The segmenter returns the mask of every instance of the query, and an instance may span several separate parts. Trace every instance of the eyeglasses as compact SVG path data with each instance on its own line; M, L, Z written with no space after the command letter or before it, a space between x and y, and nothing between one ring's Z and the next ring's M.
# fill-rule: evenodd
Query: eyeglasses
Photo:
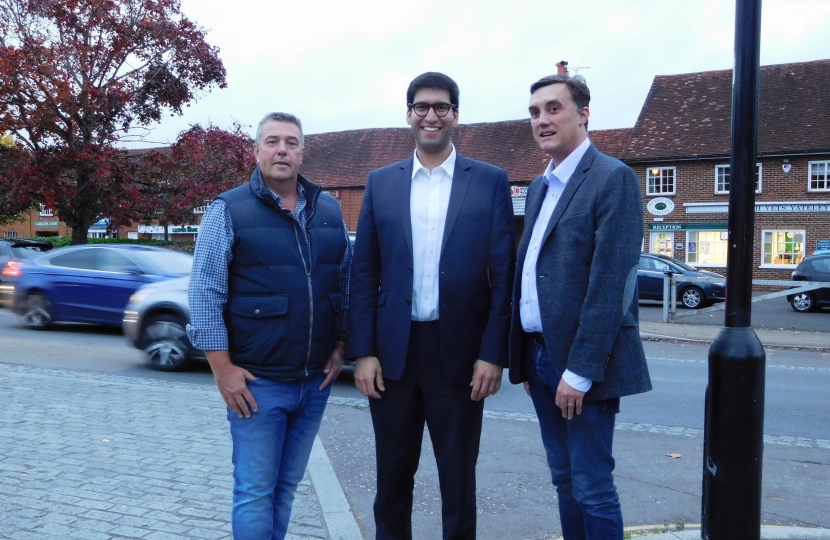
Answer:
M408 107L414 111L417 116L422 117L426 117L431 107L438 117L443 117L447 115L449 111L455 108L454 105L447 103L438 103L430 104L422 102L415 103L409 103Z

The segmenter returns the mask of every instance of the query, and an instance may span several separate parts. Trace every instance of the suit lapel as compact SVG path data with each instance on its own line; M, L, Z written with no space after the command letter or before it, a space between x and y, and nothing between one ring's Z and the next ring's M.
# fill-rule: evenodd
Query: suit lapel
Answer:
M561 217L573 197L585 179L586 175L597 152L595 147L591 145L582 158L567 183L555 207L550 220L547 225L542 241L543 246L555 226Z
M523 232L518 251L518 265L522 265L529 245L533 228L540 212L546 189L543 189L544 181L543 177L539 175L531 184L528 188L526 200L524 234Z
M468 188L471 182L471 163L461 155L457 153L450 194L442 241L441 252L442 254L447 242L450 234L459 214Z
M398 199L400 205L398 213L401 220L401 225L407 244L409 253L413 254L412 241L412 229L410 203L412 174L414 158L410 158L401 163L400 168L397 172L395 179L396 186L395 190L402 194Z

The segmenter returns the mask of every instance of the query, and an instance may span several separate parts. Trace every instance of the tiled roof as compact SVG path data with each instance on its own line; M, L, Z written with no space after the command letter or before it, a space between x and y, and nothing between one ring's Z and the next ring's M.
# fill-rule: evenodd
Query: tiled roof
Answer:
M622 157L623 161L640 160L724 156L730 153L731 129L732 69L656 77L631 135L630 142ZM830 150L830 59L808 62L761 66L758 135L758 154L803 153Z
M413 137L410 128L378 128L307 135L305 139L305 150L301 173L328 189L340 187L363 187L370 171L410 157L414 151ZM550 158L540 150L533 138L529 120L520 120L458 125L453 132L453 142L459 152L466 156L494 164L506 170L511 182L528 182L543 172ZM619 158L626 145L631 129L591 130L589 137L601 151Z

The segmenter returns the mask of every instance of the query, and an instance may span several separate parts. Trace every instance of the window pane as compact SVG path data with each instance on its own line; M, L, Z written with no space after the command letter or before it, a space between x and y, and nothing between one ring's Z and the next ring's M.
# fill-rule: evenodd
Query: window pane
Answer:
M56 266L79 269L94 269L95 265L95 249L83 249L59 255L51 258L50 263L54 266Z
M796 265L801 261L804 255L804 231L764 231L763 255L762 259L764 264L787 265Z
M722 231L700 231L693 233L688 233L688 238L695 238L695 240L689 240L689 249L690 255L689 262L694 262L704 265L726 265L727 257L728 242L722 238ZM694 252L694 261L691 257L691 252Z

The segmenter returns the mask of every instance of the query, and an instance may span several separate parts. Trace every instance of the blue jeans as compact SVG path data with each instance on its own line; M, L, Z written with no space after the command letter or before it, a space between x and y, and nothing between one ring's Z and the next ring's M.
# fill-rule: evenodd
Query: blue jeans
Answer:
M563 418L561 410L555 404L555 395L561 376L554 367L545 348L532 341L528 347L526 365L532 401L536 410L553 483L557 490L562 534L565 540L623 540L623 522L619 500L613 477L614 461L612 450L615 416L619 411L619 398L583 403L582 413L571 420Z
M317 389L325 377L321 375L300 381L283 382L261 378L246 383L257 404L259 410L248 419L239 417L228 408L228 416L233 445L234 482L232 520L233 537L237 540L281 540L286 536L296 487L303 477L328 398L331 384L322 391Z

